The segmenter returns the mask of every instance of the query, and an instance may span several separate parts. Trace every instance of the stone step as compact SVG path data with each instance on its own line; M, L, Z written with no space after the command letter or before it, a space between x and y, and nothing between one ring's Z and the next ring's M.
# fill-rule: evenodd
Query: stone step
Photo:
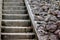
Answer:
M2 39L31 39L35 38L35 33L1 33L2 37Z
M16 3L23 3L24 5L24 2L20 2L18 1L16 2L3 2L1 3L6 4L9 3L7 4L13 3L11 4Z
M12 12L17 11L22 11L23 12L28 10L1 10L4 11L9 12L14 11Z
M36 33L1 33L1 35L34 35Z
M26 7L24 6L3 6L3 10L26 10Z
M29 19L29 18L28 14L2 14L2 19L14 20L18 20L21 19L21 20L25 19Z
M5 14L27 14L27 10L2 10L2 13Z
M11 16L28 16L28 14L3 14L1 15L5 15L8 16L6 15Z
M16 28L22 27L23 28L27 27L31 27L31 25L29 26L3 26L0 28L7 28L5 27L10 28L8 27L13 28L15 27Z
M24 2L24 0L4 0L4 2Z
M4 40L38 40L36 39L1 39Z
M14 3L12 2L8 3L9 2L5 3L2 5L7 6L25 6L25 4L23 3Z
M30 20L2 20L2 26L30 26L31 25Z
M32 32L33 32L33 31L32 27L3 27L5 26L1 27L2 32L1 30L1 32L6 33L27 33L30 32L28 33Z

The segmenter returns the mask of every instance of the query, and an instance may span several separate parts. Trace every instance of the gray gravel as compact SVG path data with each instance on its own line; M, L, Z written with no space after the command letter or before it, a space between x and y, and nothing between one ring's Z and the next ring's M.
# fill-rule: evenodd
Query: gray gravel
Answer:
M38 0L28 0L30 7L31 8L35 18L33 19L38 22L36 23L40 25L36 27L38 28L36 28L38 32L38 35L40 35L40 40L60 40L60 11L59 6L60 5L56 4L57 3L60 3L56 1L54 5L52 2L52 4L48 3L48 0L47 2Z

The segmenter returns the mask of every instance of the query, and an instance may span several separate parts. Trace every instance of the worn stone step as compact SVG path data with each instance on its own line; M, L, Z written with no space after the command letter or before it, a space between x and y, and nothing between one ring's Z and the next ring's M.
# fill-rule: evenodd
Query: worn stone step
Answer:
M17 11L22 11L23 12L28 10L1 10L4 11L9 12L14 11L12 12Z
M3 6L26 6L24 5L26 4L22 3L17 2L19 3L9 2L11 3L8 2L6 3L4 3Z
M29 19L29 18L28 14L2 14L2 19L14 20L25 19Z
M28 16L28 14L1 14L3 15L14 16Z
M38 40L36 39L1 39L4 40Z
M24 2L24 0L4 0L4 2Z
M13 2L3 2L1 3L6 4L9 3L7 4L13 3L11 4L15 3L19 3L17 4L22 3L24 4L24 2L18 2L20 1L15 2L11 1Z
M6 33L24 33L33 32L33 31L32 27L1 27L1 32Z
M30 26L31 25L30 20L2 20L2 26Z
M24 6L3 6L3 10L26 10L26 7Z
M27 10L2 10L2 14L27 14Z
M31 39L35 38L35 33L1 33L2 37L2 39Z
M7 28L5 27L10 28L8 27L12 28L16 27L15 28L23 27L21 28L25 27L23 28L28 27L33 27L31 25L29 26L1 26L1 28Z

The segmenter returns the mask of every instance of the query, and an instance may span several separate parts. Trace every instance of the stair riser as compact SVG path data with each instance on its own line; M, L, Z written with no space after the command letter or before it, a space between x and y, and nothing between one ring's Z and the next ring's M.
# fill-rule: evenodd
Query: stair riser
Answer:
M21 29L17 28L18 29L14 28L3 28L1 29L2 31L0 32L7 33L23 33L30 32L34 32L32 30L34 29L30 28L19 28Z
M30 39L35 38L35 35L2 35L2 39Z
M19 7L15 6L17 7L3 7L3 10L26 10L26 7Z
M8 22L4 21L6 22L2 21L2 26L30 26L30 22Z
M25 6L25 4L23 3L18 3L20 4L16 3L9 3L11 4L8 3L6 4L2 4L5 6Z
M2 11L3 14L27 14L27 11Z
M24 2L24 0L4 0L4 2Z
M13 19L11 20L23 19L29 19L29 16L20 16L16 15L18 16L11 15L13 16L9 15L10 16L6 15L4 15L3 14L2 19L6 19L10 20Z

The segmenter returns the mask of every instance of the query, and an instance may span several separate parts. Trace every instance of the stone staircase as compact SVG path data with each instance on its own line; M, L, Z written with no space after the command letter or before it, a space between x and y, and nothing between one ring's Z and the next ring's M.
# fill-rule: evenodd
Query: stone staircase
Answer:
M3 0L2 13L2 20L1 25L2 23L1 32L1 40L37 40L37 38L32 26L31 23L27 10L25 5L24 0Z

